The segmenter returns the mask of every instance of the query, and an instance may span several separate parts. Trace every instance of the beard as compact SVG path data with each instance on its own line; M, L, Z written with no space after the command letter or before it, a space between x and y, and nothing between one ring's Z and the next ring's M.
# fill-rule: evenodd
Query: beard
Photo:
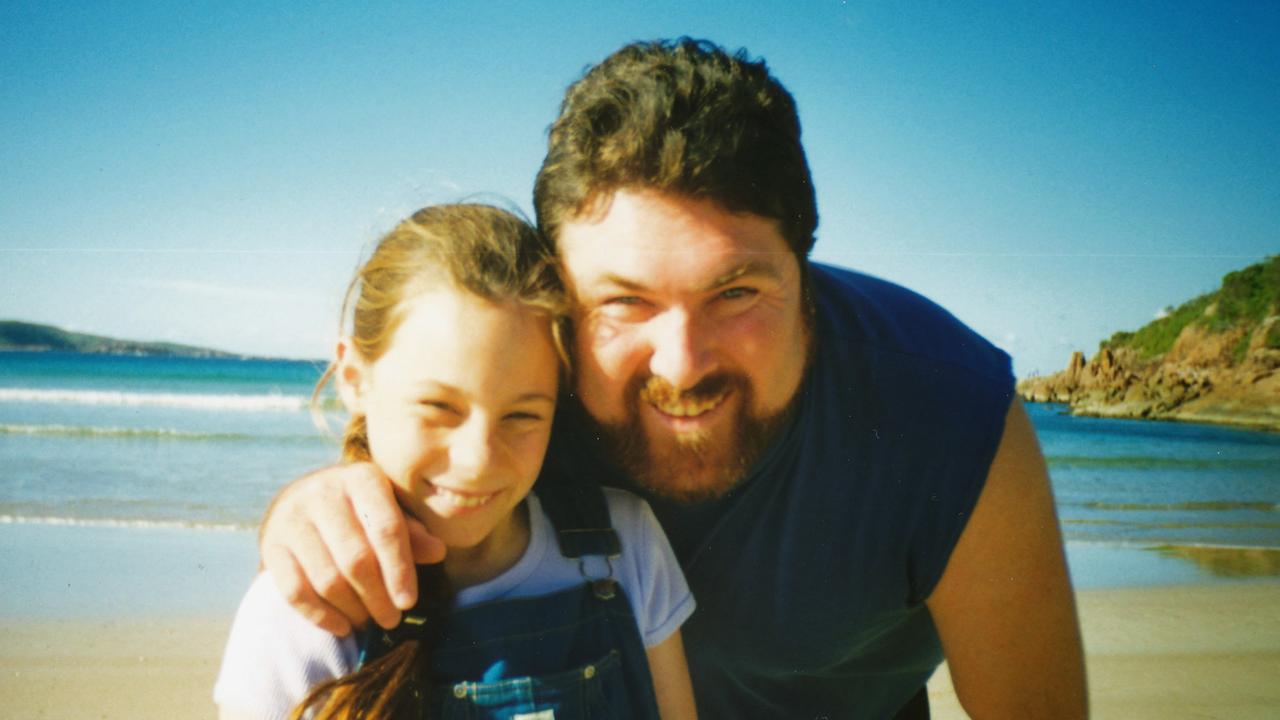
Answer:
M611 459L641 488L655 496L678 502L691 503L722 497L739 484L783 431L793 415L799 392L783 408L771 413L753 415L754 395L750 381L743 375L732 373L718 373L704 379L692 388L681 392L659 378L637 376L628 383L624 396L626 416L617 423L602 422L583 413ZM709 402L728 393L724 402L737 402L727 428L695 433L665 433L653 438L640 417L641 404L651 398L665 402Z

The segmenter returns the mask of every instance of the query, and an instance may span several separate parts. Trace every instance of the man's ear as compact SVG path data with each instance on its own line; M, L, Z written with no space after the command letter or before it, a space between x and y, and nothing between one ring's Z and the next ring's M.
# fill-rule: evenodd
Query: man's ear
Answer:
M348 412L354 414L363 414L363 398L367 389L369 366L349 338L344 336L340 338L335 349L336 365L334 380L338 394Z

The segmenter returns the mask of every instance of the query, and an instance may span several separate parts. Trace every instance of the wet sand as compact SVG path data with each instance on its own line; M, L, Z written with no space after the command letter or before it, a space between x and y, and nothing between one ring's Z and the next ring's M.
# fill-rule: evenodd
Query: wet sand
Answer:
M215 717L211 696L230 617L150 620L133 618L116 620L40 619L25 621L7 618L0 622L0 701L6 717L33 719L89 718L150 720Z
M1094 718L1273 718L1280 707L1280 581L1246 583L1081 591L1079 601L1087 652ZM215 716L210 694L230 618L24 619L0 618L0 700L9 718L207 718ZM963 718L944 669L929 686L936 719Z
M1093 718L1135 720L1179 718L1268 719L1280 716L1280 582L1268 581L1255 583L1087 590L1077 594L1086 652ZM944 667L930 683L930 696L935 719L964 718Z

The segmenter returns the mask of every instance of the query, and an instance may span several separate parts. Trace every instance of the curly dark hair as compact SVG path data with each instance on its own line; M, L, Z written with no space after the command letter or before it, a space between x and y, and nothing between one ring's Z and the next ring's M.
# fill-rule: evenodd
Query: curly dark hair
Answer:
M579 216L620 189L643 189L714 201L731 212L746 212L777 220L780 232L803 265L813 243L818 217L810 173L800 138L800 125L792 96L770 73L763 60L751 60L744 49L732 54L709 41L684 38L630 44L591 68L568 89L558 117L550 129L548 152L535 183L534 202L539 227L554 241L562 224Z

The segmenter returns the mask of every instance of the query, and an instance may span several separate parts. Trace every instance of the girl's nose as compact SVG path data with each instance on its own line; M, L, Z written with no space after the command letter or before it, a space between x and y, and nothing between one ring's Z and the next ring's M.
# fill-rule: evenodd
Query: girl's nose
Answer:
M492 433L488 423L477 417L471 417L453 432L450 443L450 465L455 472L475 477L483 476L494 460L494 450Z

